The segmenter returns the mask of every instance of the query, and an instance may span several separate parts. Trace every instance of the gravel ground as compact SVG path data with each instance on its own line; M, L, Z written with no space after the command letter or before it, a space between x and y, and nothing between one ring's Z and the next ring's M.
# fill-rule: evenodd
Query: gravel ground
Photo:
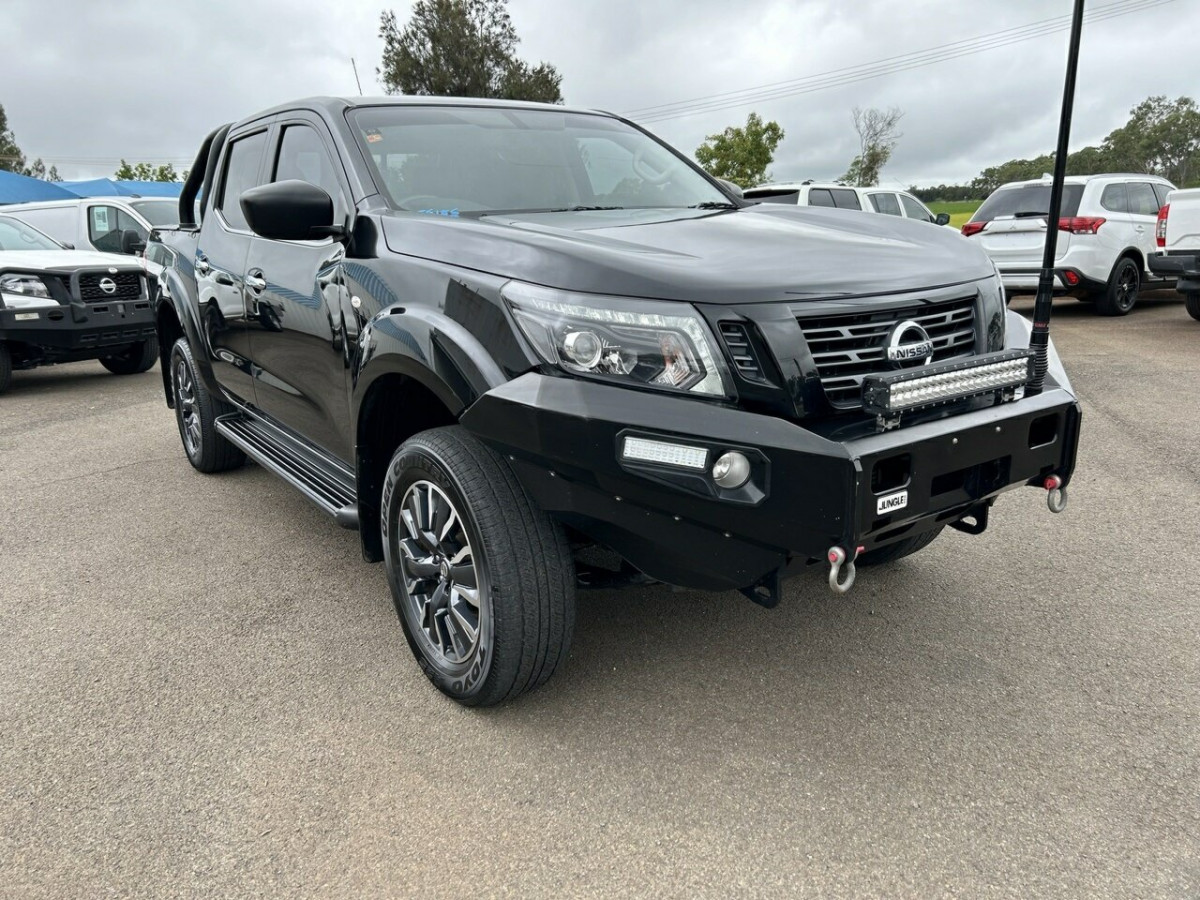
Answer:
M420 674L403 641L381 567L361 562L355 534L339 530L287 486L256 467L208 478L187 466L157 372L117 379L90 362L17 374L0 407L0 897L469 896L1195 898L1200 892L1200 575L1195 563L1200 503L1200 328L1167 293L1120 320L1099 319L1069 299L1056 304L1055 336L1086 409L1080 463L1066 514L1050 516L1040 491L1006 495L982 538L949 533L916 557L862 574L850 595L832 596L817 573L789 583L783 604L768 612L739 597L662 589L583 594L573 655L546 689L501 709L469 712L441 698Z

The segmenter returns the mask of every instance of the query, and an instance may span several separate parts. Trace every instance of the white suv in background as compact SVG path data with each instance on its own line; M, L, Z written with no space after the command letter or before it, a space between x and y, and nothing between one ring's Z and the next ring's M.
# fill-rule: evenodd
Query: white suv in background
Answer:
M1095 302L1097 313L1112 316L1126 315L1135 305L1142 284L1159 288L1173 283L1148 271L1148 260L1155 252L1156 215L1174 186L1158 176L1131 174L1103 174L1065 178L1054 262L1055 293L1070 293ZM1039 180L1009 183L995 190L962 228L962 235L979 243L996 264L1008 294L1036 292L1046 235L1051 179L1047 176Z
M800 183L782 183L763 185L742 191L744 198L751 201L798 205L820 206L859 210L914 219L940 225L947 225L950 217L944 213L935 216L923 203L907 192L875 187L865 188L833 183L818 183L810 180Z

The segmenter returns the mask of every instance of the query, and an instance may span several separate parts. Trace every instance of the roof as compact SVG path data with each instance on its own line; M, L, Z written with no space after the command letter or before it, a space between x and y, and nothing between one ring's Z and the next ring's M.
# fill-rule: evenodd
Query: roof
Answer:
M450 106L512 108L538 110L548 110L572 113L587 114L614 115L601 110L525 101L495 99L417 95L401 95L397 96L357 97L340 97L318 96L299 99L247 115L239 122L301 108L320 108L332 113L339 113L349 108L390 106Z
M1144 180L1148 179L1170 184L1172 183L1161 176L1144 173L1097 173L1089 175L1069 175L1064 178L1064 183L1071 184L1085 184L1092 180L1107 178L1136 179ZM1048 185L1052 183L1052 176L1047 174L1040 178L1009 182L1002 185L996 190L1029 185Z
M56 199L74 199L76 195L54 183L6 171L0 169L0 204L5 204Z

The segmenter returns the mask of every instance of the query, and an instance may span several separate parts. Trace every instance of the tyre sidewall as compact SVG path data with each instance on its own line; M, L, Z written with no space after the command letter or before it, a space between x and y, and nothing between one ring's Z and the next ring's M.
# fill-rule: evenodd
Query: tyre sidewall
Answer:
M1127 256L1119 260L1112 273L1108 287L1106 299L1107 310L1110 314L1123 315L1131 311L1136 304L1140 292L1141 274L1135 261ZM1134 281L1134 292L1127 302L1123 304L1120 300L1120 285L1123 273L1127 269L1132 270Z
M399 449L389 465L382 492L381 523L386 571L396 609L409 645L423 672L437 688L458 701L469 705L482 694L492 671L495 654L495 631L493 595L489 569L489 549L485 545L472 509L451 469L431 448L421 445L405 445ZM461 664L451 664L438 657L423 632L405 588L397 542L406 533L399 517L405 493L412 484L423 480L432 483L448 496L463 521L473 552L480 595L480 630L478 642L471 656Z
M170 370L170 383L177 427L184 452L194 467L201 468L206 444L206 436L203 424L199 430L199 444L194 455L188 446L182 408L178 395L177 368L180 362L187 368L192 381L193 391L196 395L196 405L197 413L202 416L203 409L198 392L198 373L185 343L180 339L172 348L169 360Z

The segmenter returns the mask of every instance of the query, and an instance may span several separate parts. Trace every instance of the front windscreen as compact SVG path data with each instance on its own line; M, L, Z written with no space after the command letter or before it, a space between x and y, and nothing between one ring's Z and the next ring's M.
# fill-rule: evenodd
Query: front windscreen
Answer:
M1049 211L1051 184L1047 182L1040 184L1026 184L1011 188L1001 188L993 192L971 218L971 222L987 222L1000 217L1021 217L1046 216ZM1074 217L1077 213L1083 190L1083 184L1064 184L1061 205L1061 217Z
M8 216L0 216L0 251L62 250L62 246L39 231L19 220Z
M130 205L153 226L173 226L179 224L179 206L177 201L171 200L132 200Z
M691 166L661 144L619 120L604 115L533 109L415 105L359 108L350 112L350 120L375 168L378 186L394 208L443 215L459 215L586 208L677 208L729 203L728 199Z

